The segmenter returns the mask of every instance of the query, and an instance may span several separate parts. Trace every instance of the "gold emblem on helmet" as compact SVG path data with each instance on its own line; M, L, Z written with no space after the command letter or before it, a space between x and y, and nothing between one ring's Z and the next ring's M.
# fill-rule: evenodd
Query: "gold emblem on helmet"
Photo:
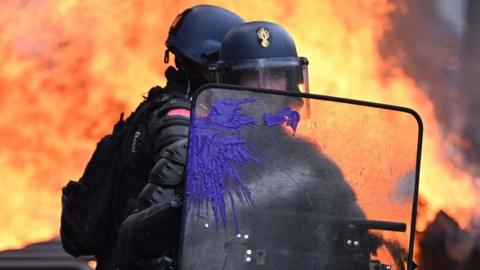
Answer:
M257 29L257 35L259 39L260 45L264 48L268 48L270 45L270 39L271 37L269 32L266 28L262 27L261 27Z

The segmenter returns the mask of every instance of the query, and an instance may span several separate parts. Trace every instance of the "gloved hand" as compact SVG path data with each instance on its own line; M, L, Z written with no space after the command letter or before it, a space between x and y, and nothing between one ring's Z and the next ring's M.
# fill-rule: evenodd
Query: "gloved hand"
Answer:
M179 232L180 233L182 197L181 195L174 195L173 190L165 189L153 184L154 187L146 187L147 192L142 193L144 197L141 201L142 195L139 198L139 204L133 213L127 217L121 225L119 231L120 246L125 253L132 254L131 257L144 259L160 257L165 251L177 245Z

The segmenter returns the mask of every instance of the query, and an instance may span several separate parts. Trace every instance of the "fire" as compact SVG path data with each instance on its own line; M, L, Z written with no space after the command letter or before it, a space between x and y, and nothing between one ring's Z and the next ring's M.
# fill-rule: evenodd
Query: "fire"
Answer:
M19 247L27 243L47 239L58 235L61 187L69 180L79 177L98 139L109 131L121 111L131 111L150 87L164 84L163 71L167 66L163 63L164 42L171 22L178 12L201 1L133 1L129 2L81 0L18 1L12 0L0 3L0 100L3 110L0 116L1 166L0 212L2 217L0 241L0 249ZM441 208L457 219L463 227L468 227L477 196L469 174L457 168L455 164L445 156L444 147L449 143L441 133L432 103L417 84L396 66L395 59L382 59L377 50L383 33L389 29L388 13L400 8L386 0L326 1L299 1L249 0L238 2L217 0L209 2L231 10L248 20L263 20L276 22L287 28L295 39L299 53L310 60L310 87L316 93L405 106L415 109L421 116L425 125L422 155L420 197L428 203L417 223L421 231Z

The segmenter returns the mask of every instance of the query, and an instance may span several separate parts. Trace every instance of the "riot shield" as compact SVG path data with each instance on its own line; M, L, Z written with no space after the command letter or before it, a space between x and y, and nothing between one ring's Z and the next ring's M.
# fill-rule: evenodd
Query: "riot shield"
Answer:
M325 270L412 269L412 258L422 129L420 118L411 109L322 96L219 85L209 85L199 91L193 101L189 141L183 227L178 267L183 270L258 269L314 269Z

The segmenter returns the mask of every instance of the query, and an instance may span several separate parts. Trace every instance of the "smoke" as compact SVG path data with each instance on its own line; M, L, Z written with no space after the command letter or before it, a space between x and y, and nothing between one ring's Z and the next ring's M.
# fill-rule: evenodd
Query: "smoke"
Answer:
M461 35L454 30L449 23L444 21L437 12L437 1L425 1L403 0L405 7L391 13L392 27L383 37L381 41L380 53L384 58L397 63L410 77L414 79L429 96L434 103L436 116L442 123L446 132L453 132L460 133L463 129L466 112L465 107L467 100L459 91L462 67L462 58Z
M393 200L399 203L404 203L410 201L413 197L414 193L415 181L415 172L411 172L401 177L393 191Z
M478 195L478 190L473 189L477 184L475 175L480 175L480 123L478 119L480 114L479 105L480 74L478 70L480 63L480 30L478 16L480 12L480 2L463 0L459 1L446 0L436 1L425 1L404 0L395 2L402 3L403 8L396 10L390 14L392 25L390 30L382 37L379 51L384 59L395 62L399 66L412 78L430 98L434 104L434 113L440 124L441 138L442 142L440 155L453 163L456 168L470 174L470 192ZM456 213L456 219L461 214Z
M390 14L392 25L390 31L386 32L381 41L380 52L384 59L395 62L427 93L434 104L435 113L441 124L444 141L448 143L444 147L444 155L466 169L478 171L475 164L480 160L480 125L477 120L480 113L477 109L479 101L480 75L477 68L480 64L480 29L477 17L480 13L480 4L476 1L453 1L449 0L431 1L397 0L403 4L404 9L398 9Z

